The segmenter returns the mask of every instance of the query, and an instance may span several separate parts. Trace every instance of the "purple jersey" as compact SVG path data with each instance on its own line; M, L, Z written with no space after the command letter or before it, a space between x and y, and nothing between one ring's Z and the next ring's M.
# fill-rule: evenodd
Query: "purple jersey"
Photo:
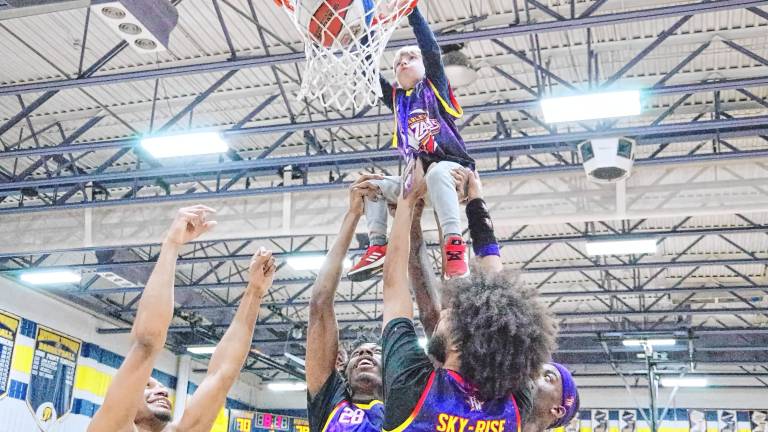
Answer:
M366 404L357 404L344 400L336 405L326 421L321 432L381 432L383 423L384 413L384 404L380 401L374 400Z
M393 146L398 148L407 160L417 156L429 162L448 161L455 162L463 166L474 169L474 161L467 153L465 144L454 121L462 116L463 110L453 96L452 88L448 87L449 101L444 100L433 84L426 78L416 84L414 89L406 91L401 89L396 90L393 95L393 102L396 125L396 129L393 139Z
M469 387L458 373L445 369L436 369L431 375L414 410L405 422L393 430L384 432L425 432L429 431L446 432L521 432L521 416L514 396L484 402L475 398Z

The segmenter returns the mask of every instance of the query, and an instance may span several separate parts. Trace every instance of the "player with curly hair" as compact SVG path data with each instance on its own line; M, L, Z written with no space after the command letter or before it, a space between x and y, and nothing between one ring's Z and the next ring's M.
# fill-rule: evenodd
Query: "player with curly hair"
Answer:
M534 381L529 382L529 390L514 394L522 411L531 413L523 419L523 431L528 432L538 432L567 425L578 413L579 405L579 393L572 375L565 366L554 362L547 362L543 366ZM477 174L465 169L456 169L453 173L456 186L463 201L467 203L466 212L473 249L477 257L476 262L483 272L497 273L503 270L499 246L495 236L493 224L482 194L482 185ZM426 334L429 338L434 330L436 321L434 317L439 314L441 306L433 275L430 271L430 264L426 256L426 246L424 242L420 222L420 210L417 206L411 230L411 255L409 263L409 273L414 295L418 300L419 314Z
M387 431L470 430L477 432L501 432L520 428L523 416L514 394L527 391L527 383L534 378L555 347L556 326L552 316L540 302L534 290L517 287L508 275L477 272L470 279L450 281L443 303L447 306L441 311L428 351L441 364L436 367L419 346L413 320L413 311L407 273L400 270L407 267L410 244L409 240L413 211L425 190L423 166L416 162L412 191L399 199L384 274L384 320L383 345L385 413L383 430Z

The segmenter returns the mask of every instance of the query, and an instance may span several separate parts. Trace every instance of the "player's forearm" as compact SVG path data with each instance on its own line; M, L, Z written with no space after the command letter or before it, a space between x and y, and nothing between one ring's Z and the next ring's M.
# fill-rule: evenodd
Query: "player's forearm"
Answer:
M409 16L409 23L411 26L415 35L419 49L421 50L423 54L427 52L440 52L440 48L434 34L429 26L428 22L420 12L418 6Z
M417 7L409 16L409 21L412 27L417 40L418 45L421 52L427 78L436 86L438 91L443 97L447 97L448 89L448 81L442 60L441 51L434 34L425 18L420 13Z
M408 255L410 251L410 230L414 203L400 198L396 211L387 252L387 258L384 265L383 276L383 286L384 320L385 324L392 319L399 317L413 318L413 309L408 284L408 274L406 270L408 263Z
M326 256L312 290L310 306L332 306L343 268L343 263L349 248L361 215L348 212L345 215L338 235Z
M234 318L226 332L217 346L209 364L208 373L216 375L220 380L219 384L224 388L229 389L237 378L251 348L254 330L259 313L262 300L260 296L248 290L242 298Z
M134 341L142 346L154 349L161 349L165 342L168 328L173 318L174 300L174 286L176 262L180 247L176 244L166 241L162 246L157 262L142 294L131 334Z
M439 295L431 267L421 225L421 218L424 204L415 206L410 234L410 250L408 268L411 286L418 307L420 320L427 336L430 337L439 319L440 311Z
M409 259L409 273L411 285L419 312L419 318L427 336L430 337L439 319L440 309L440 304L438 292L434 277L430 271L431 264L427 255L426 244L423 239L416 240L412 235L411 240L411 253Z

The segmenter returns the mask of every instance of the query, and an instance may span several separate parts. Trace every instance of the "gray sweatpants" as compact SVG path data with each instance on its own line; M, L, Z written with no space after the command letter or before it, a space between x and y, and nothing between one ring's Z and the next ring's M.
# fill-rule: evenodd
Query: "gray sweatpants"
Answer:
M461 234L460 219L460 209L455 184L451 171L462 166L454 162L446 161L431 164L424 178L427 184L429 199L436 213L444 236ZM400 176L387 176L383 179L370 181L379 187L380 191L377 201L366 199L365 206L366 218L370 240L387 238L388 204L396 204L400 193L401 181Z

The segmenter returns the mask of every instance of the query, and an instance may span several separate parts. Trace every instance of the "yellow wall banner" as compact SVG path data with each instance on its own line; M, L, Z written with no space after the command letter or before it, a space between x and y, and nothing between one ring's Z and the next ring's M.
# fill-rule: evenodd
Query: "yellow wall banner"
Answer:
M27 401L40 428L45 431L55 424L57 420L71 411L73 399L73 388L76 368L81 345L81 341L51 329L38 325L35 341L35 347Z
M0 398L7 394L10 383L11 362L17 333L20 325L21 319L14 315L0 311Z

